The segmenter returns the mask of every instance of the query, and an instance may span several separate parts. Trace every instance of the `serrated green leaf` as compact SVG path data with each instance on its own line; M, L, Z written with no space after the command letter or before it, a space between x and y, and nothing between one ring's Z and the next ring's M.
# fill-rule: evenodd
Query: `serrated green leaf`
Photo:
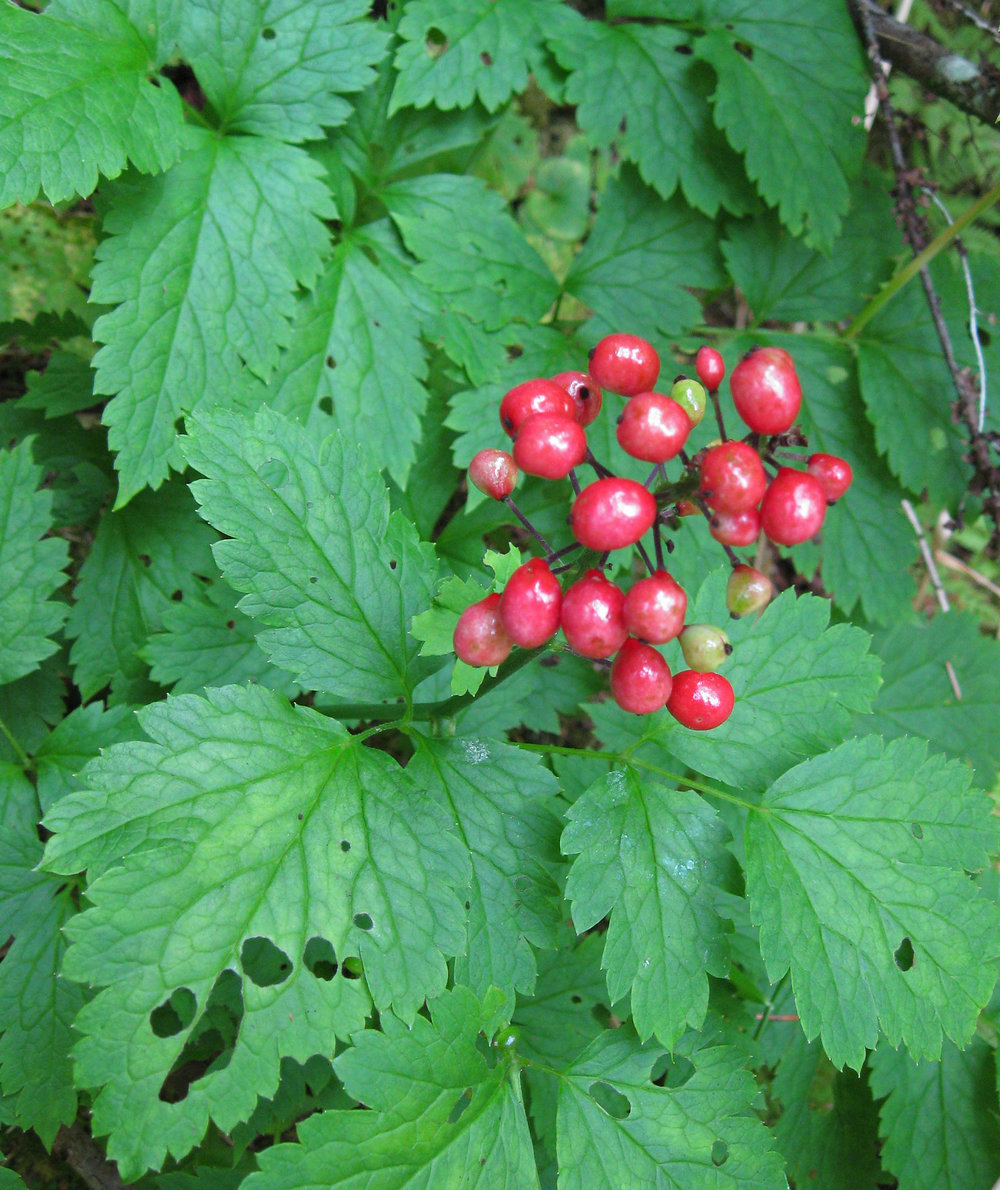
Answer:
M711 732L697 732L681 726L665 710L652 716L628 716L609 703L587 707L600 740L619 751L634 750L637 756L661 760L665 752L698 772L731 785L762 789L789 767L843 739L857 711L868 711L879 684L879 661L868 653L871 637L846 623L829 627L830 602L809 595L797 597L791 589L781 594L756 621L752 617L730 622L725 604L726 571L718 570L708 577L695 597L689 591L688 622L724 625L735 650L722 671L735 691L735 707L728 721Z
M558 891L552 872L558 867L558 824L553 800L558 788L554 777L536 757L504 744L464 736L445 739L416 738L417 751L407 770L456 825L457 833L468 853L470 869L468 939L464 955L456 960L454 979L482 996L492 986L503 990L512 1009L514 992L531 992L537 971L532 947L555 947L560 918Z
M887 740L910 734L928 740L932 747L970 762L976 769L976 781L984 788L992 788L1000 761L1000 742L994 729L1000 718L1000 695L996 679L1000 648L996 640L981 634L976 618L954 610L949 615L938 615L929 621L903 621L875 635L873 649L883 659L884 684L873 704L873 715L857 721L858 730L881 733ZM952 684L948 664L958 685L959 695Z
M230 585L245 594L238 607L264 627L256 639L275 664L291 673L308 688L368 702L408 694L419 678L437 666L417 660L418 643L407 632L413 615L429 606L437 568L431 548L419 542L411 525L391 512L384 483L369 461L336 434L319 443L301 427L263 408L253 420L223 411L201 414L183 448L190 464L207 477L191 486L206 518L230 539L215 546L216 559Z
M58 975L65 946L60 930L74 912L71 897L63 882L35 870L42 851L36 829L38 806L32 786L18 769L2 765L0 775L0 902L3 906L0 934L15 938L0 964L0 1082L4 1096L12 1096L16 1126L35 1130L49 1147L62 1124L70 1124L76 1117L77 1103L69 1054L71 1021L84 1001L83 991Z
M54 652L58 646L50 638L61 626L67 615L67 606L50 598L67 579L62 569L68 562L67 542L57 538L44 536L52 526L52 492L37 489L43 478L42 470L32 462L32 441L29 437L9 451L0 452L0 573L4 575L0 601L0 684L11 682L33 671L40 661Z
M786 773L769 790L747 823L745 839L748 893L770 979L775 980L789 970L805 1036L820 1038L833 1063L859 1068L881 1028L894 1046L902 1041L915 1057L937 1058L944 1033L960 1044L967 1042L995 983L995 939L1000 920L997 908L977 893L965 872L981 869L998 836L985 796L969 789L969 769L928 753L923 742L906 739L885 745L878 736L849 742Z
M995 1050L975 1037L964 1052L949 1044L944 1045L939 1062L915 1061L906 1053L881 1044L871 1058L872 1090L883 1101L880 1112L885 1167L897 1177L900 1190L964 1190L992 1185L997 1173L997 1155L1000 1151L1000 1118L997 1107Z
M61 797L82 787L79 775L86 763L112 744L143 738L133 708L128 706L117 706L106 709L97 702L75 709L55 726L34 752L38 802L43 815Z
M20 1176L13 1170L6 1168L0 1168L0 1190L26 1190L26 1185Z
M104 413L111 447L117 451L120 476L119 507L147 484L158 488L170 468L183 466L176 445L178 417L209 403L245 407L260 400L252 377L267 378L278 362L281 348L288 342L297 285L312 285L320 270L328 236L319 218L334 213L317 164L301 149L258 137L221 137L191 129L186 157L164 175L116 184L94 275L92 299L118 307L95 323L95 337L105 344L95 358L95 392L116 394Z
M89 276L93 260L95 235L92 218L76 213L64 215L41 203L28 207L16 204L0 212L0 320L32 319L43 310L86 317Z
M63 675L66 668L64 656L58 653L44 660L40 667L17 681L0 686L0 719L18 745L16 749L8 738L0 731L0 763L20 764L25 754L30 756L65 714L64 701L66 690Z
M690 205L714 217L720 206L739 215L755 206L756 199L741 162L713 123L709 99L713 86L712 70L690 56L691 35L670 27L639 24L612 25L579 17L562 23L547 39L559 62L569 73L566 89L566 100L577 105L576 118L592 143L615 147L622 157L635 163L642 178L664 198L669 198L679 186ZM608 87L609 76L615 78L615 86Z
M203 687L228 685L246 682L259 683L292 698L301 693L301 687L290 674L271 665L256 642L254 622L236 607L237 594L220 578L197 594L164 607L160 619L163 631L152 634L138 653L149 665L151 678L176 694L199 692Z
M405 7L396 31L402 42L394 55L398 78L392 94L391 111L407 106L424 107L432 104L441 109L470 106L477 97L490 112L496 110L514 93L525 89L530 75L545 57L544 40L548 24L561 16L561 0L412 0Z
M721 248L732 277L744 294L757 324L768 320L833 322L856 313L886 277L892 256L900 249L889 194L891 183L871 169L850 182L851 201L831 253L827 256L790 235L773 212L729 224Z
M864 129L852 119L863 111L863 99L870 82L867 63L847 10L836 0L701 0L696 19L707 28L704 36L694 39L694 54L711 65L717 76L713 116L733 146L745 155L746 168L766 201L775 206L788 230L820 249L830 250L849 204L848 180L858 168L863 151Z
M380 195L409 250L419 259L414 275L436 294L441 305L483 324L488 329L496 329L510 322L534 322L543 316L557 296L558 286L551 272L525 238L499 195L489 191L478 178L439 174L392 182Z
M569 821L561 839L564 853L576 855L565 886L577 931L589 929L610 914L602 965L607 971L608 989L612 1002L631 992L632 1016L640 1039L652 1035L671 1049L688 1026L696 1030L703 1025L708 1002L708 974L720 976L728 973L729 957L720 921L713 906L713 888L723 885L728 861L725 843L728 833L713 809L694 793L655 785L628 768L608 773L578 799L566 814Z
M631 169L623 167L618 177L607 184L590 236L574 261L564 284L567 291L595 312L598 329L590 332L593 339L627 325L629 331L656 341L671 337L700 318L700 303L687 287L712 287L724 282L716 225L676 196L666 202L653 190L642 183Z
M297 0L259 0L224 6L205 0L192 0L184 5L179 44L183 56L189 61L223 128L297 142L320 138L323 128L342 124L352 108L342 95L363 89L373 77L373 67L385 53L387 35L370 21L358 19L371 13L367 0L316 0L306 5Z
M0 101L0 208L34 199L40 188L52 202L93 192L100 174L114 178L129 162L148 173L168 167L180 154L183 129L180 98L174 87L154 85L149 76L161 61L162 42L174 29L176 4L140 5L134 15L111 0L72 1L38 14L10 3L0 7L0 72L6 81Z
M695 1069L687 1081L676 1087L659 1087L650 1082L650 1069L662 1050L639 1045L630 1029L607 1031L559 1075L558 1147L561 1190L643 1190L652 1185L668 1190L699 1190L706 1186L747 1190L781 1190L786 1186L779 1155L772 1149L773 1140L749 1108L757 1090L752 1075L743 1067L737 1051L723 1046L706 1048L689 1055ZM600 1091L606 1086L628 1101L611 1114Z
M371 1001L411 1019L418 1006L445 986L444 954L453 955L464 946L464 917L457 891L466 881L466 859L443 814L387 755L354 741L339 724L258 687L229 687L146 707L139 720L153 743L116 745L87 768L88 791L63 797L46 819L54 834L44 863L53 871L90 869L89 910L74 921L66 975L105 987L75 1021L84 1038L75 1051L83 1084L104 1087L94 1101L94 1133L111 1133L109 1152L126 1178L161 1162L167 1150L179 1156L199 1141L211 1116L224 1131L250 1115L258 1097L273 1094L284 1055L302 1062L362 1027ZM204 1008L214 982L225 973L242 989L243 1018L229 1060L198 1079L181 1103L163 1102L158 1093ZM192 1020L166 1037L153 1031L151 1013L184 987L197 1005ZM264 975L252 956L264 939L286 965ZM309 939L324 939L336 953L323 968L309 966ZM345 977L343 963L353 954L361 957L367 982Z
M470 1190L538 1190L537 1175L515 1070L502 1060L491 1067L476 1047L477 1037L497 1008L494 1000L481 1005L466 988L456 987L431 1003L432 1020L418 1015L409 1029L389 1013L382 1016L382 1032L369 1030L355 1036L354 1046L334 1062L348 1092L369 1106L369 1111L329 1111L312 1117L298 1127L299 1145L276 1145L259 1156L261 1171L245 1181L246 1190L293 1190L297 1188L383 1186L441 1187L462 1185Z
M60 417L92 407L96 402L93 392L93 374L88 361L64 351L53 352L43 372L29 371L26 377L27 391L18 403L22 409L43 410L47 419Z
M301 302L289 345L272 381L274 393L270 406L325 435L339 427L347 440L362 443L400 486L405 488L421 434L421 419L428 401L426 351L421 340L421 326L433 310L433 296L412 276L413 260L405 256L389 227L381 222L347 234L339 243L314 293Z
M158 493L143 493L127 507L105 513L74 590L75 600L67 625L67 634L75 639L70 656L83 698L88 700L110 681L118 701L132 701L131 685L145 682L146 665L137 654L152 632L160 629L164 612L178 599L200 595L202 584L196 576L216 573L209 546L214 536L198 518L189 491L176 480Z

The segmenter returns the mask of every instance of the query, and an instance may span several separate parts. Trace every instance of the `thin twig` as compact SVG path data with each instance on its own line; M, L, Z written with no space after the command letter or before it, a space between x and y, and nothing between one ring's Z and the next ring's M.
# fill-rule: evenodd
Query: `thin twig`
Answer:
M929 546L922 526L910 501L904 498L901 502L905 514L916 532L920 550L927 568L928 574L942 611L946 612L950 611L950 603L941 581L933 555Z
M656 569L653 564L647 552L640 542L636 542L635 547L647 569L650 574L654 574Z
M951 661L945 661L945 667L954 692L958 701L962 701L962 691L953 667Z
M92 1190L124 1190L124 1185L115 1165L109 1161L101 1149L84 1129L75 1124L69 1127L62 1126L53 1143L53 1152L66 1161L85 1184Z
M944 550L936 550L935 555L936 561L948 568L963 574L976 584L982 586L1000 600L1000 587L995 584L984 575L971 567L961 559Z

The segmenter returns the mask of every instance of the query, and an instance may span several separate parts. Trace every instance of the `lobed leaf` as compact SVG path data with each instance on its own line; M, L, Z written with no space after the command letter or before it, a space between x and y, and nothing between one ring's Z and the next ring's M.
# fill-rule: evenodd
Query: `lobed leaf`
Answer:
M467 859L442 812L387 755L353 740L341 725L258 687L230 687L143 708L139 721L153 742L116 744L87 768L88 789L63 797L48 814L50 839L45 864L50 871L90 870L89 909L73 922L65 975L103 988L75 1021L83 1037L76 1051L82 1085L102 1088L94 1099L94 1132L110 1135L109 1150L126 1179L198 1144L211 1117L225 1131L250 1115L258 1097L274 1093L283 1056L302 1062L362 1028L372 1002L411 1020L421 1002L445 987L445 960L464 946L464 920L459 893L467 878ZM168 1075L183 1064L184 1046L223 996L239 1026L225 1061L215 1063L174 1103Z

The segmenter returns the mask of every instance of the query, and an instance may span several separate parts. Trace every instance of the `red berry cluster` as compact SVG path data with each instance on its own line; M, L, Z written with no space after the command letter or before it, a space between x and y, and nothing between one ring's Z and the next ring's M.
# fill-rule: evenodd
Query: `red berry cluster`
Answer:
M481 491L506 504L543 546L547 556L531 558L514 572L501 594L492 594L463 611L453 636L456 655L473 666L493 666L506 659L514 645L531 650L547 643L560 629L571 650L610 666L611 695L623 709L644 715L664 706L681 724L702 731L724 723L734 705L733 687L717 670L732 650L724 631L709 624L686 624L687 595L664 567L664 532L677 526L677 517L702 512L734 566L727 589L727 605L734 618L761 610L772 596L770 579L736 557L731 547L751 545L763 531L775 543L791 546L817 534L827 509L851 484L851 466L833 455L811 454L803 471L786 464L787 446L804 441L793 427L801 405L801 389L790 354L779 348L757 347L742 359L729 378L735 408L750 432L742 441L727 438L717 393L726 373L721 355L710 346L699 349L695 364L698 380L678 376L667 394L654 391L661 365L654 347L636 335L614 334L602 339L591 353L588 371L528 380L509 390L500 402L500 423L514 442L513 451L481 450L470 463L469 478ZM554 552L510 498L521 470L548 479L570 478L575 494L569 519L576 544ZM604 389L627 399L616 425L618 442L629 455L654 465L645 483L614 475L590 453L585 431L602 409ZM649 572L624 591L602 571L609 551L635 545ZM689 459L685 447L691 429L701 421L711 397L722 439ZM677 639L689 669L674 674L657 647ZM566 558L581 546L602 556L584 569ZM657 560L652 562L639 540L652 529ZM587 463L597 478L582 488L575 470ZM684 470L670 481L664 465L678 457ZM568 570L577 575L564 591L558 575Z

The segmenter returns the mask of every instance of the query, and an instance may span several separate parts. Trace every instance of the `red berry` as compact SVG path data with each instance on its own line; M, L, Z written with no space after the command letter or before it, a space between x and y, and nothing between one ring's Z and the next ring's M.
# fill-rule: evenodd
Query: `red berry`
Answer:
M654 463L663 463L675 457L683 447L692 427L687 415L680 405L668 397L654 392L639 393L628 400L618 424L616 437L623 449L634 458Z
M802 396L799 382L792 358L788 352L778 347L758 347L751 350L737 365L730 377L731 392L739 416L751 430L764 434L779 434L789 429L795 421L800 409Z
M518 470L513 458L509 453L499 450L485 449L478 452L473 458L469 466L469 478L476 488L497 500L501 500L511 492L515 486L518 478Z
M753 508L734 513L715 512L709 522L709 529L712 537L724 545L739 547L749 546L757 540L761 531L761 518L758 509Z
M824 491L828 503L832 504L844 494L852 482L853 472L849 463L840 457L822 453L815 453L808 458L808 470L820 483Z
M770 580L765 574L745 564L735 566L727 581L726 603L731 615L738 618L745 615L762 610L769 602L773 594L773 588Z
M560 621L566 640L575 651L589 658L607 658L621 648L628 635L623 616L624 594L618 586L608 580L600 570L591 569L566 590L563 598Z
M659 374L660 364L659 357L651 344L638 336L618 333L607 336L600 341L590 354L589 371L598 384L611 391L623 396L630 396L653 389Z
M649 714L661 708L670 696L672 683L671 674L668 664L656 649L630 637L625 641L612 664L610 675L612 696L622 709L637 714Z
M574 401L576 408L576 419L584 426L591 424L596 418L602 407L603 396L601 388L590 374L570 371L552 377L553 382L566 390Z
M745 442L728 441L707 450L702 459L700 471L701 478L700 489L706 503L716 512L735 513L752 508L759 503L767 487L767 478L757 451Z
M572 469L582 463L586 457L587 445L585 431L576 420L557 414L532 414L522 423L513 450L514 461L526 473L549 479L564 479Z
M657 513L655 498L649 491L636 481L625 478L607 477L591 483L576 498L571 509L571 525L574 536L584 546L601 552L633 545L651 528Z
M709 392L714 392L718 390L725 375L725 364L721 355L717 350L709 346L705 345L698 350L695 361L695 368L699 379Z
M701 509L693 502L685 499L677 500L676 507L676 515L681 517L692 516L701 514Z
M566 390L552 381L542 378L535 378L518 385L507 392L501 402L499 412L501 424L511 438L516 438L523 423L530 415L541 413L559 414L575 421L576 407L572 398Z
M465 663L478 667L497 665L506 660L514 644L501 622L499 613L500 595L494 592L484 599L469 606L462 612L453 634L453 644L456 655Z
M662 644L675 638L683 628L687 607L686 592L667 572L660 570L649 576L637 581L626 594L623 608L626 627L633 636L654 644Z
M674 675L672 689L666 704L667 709L674 718L683 725L694 730L710 730L718 726L728 718L734 707L734 692L728 680L719 673L702 673L691 670L686 670Z
M513 642L523 648L535 648L549 640L558 629L562 594L559 582L544 559L532 558L513 572L500 598L499 609L502 625Z
M763 531L771 541L781 545L789 546L803 542L813 537L822 525L827 507L826 496L820 483L813 475L790 468L781 468L770 484L761 502L760 510Z

